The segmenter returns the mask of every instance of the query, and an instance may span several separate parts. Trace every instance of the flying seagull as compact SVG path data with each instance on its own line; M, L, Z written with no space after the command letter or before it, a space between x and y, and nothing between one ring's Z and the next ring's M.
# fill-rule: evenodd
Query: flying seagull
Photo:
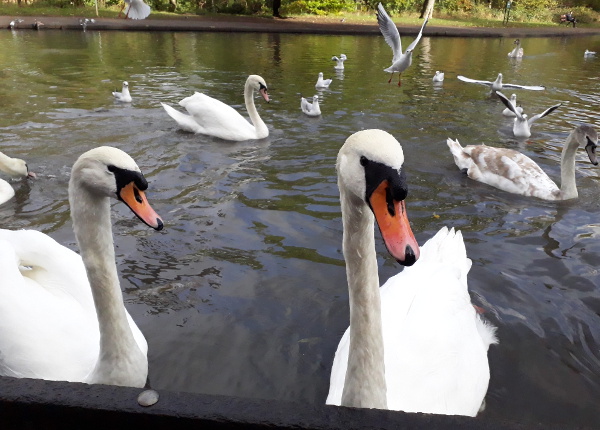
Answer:
M492 81L476 80L468 78L461 75L457 76L459 80L470 83L474 83L489 86L492 94L496 91L500 91L504 88L520 89L533 90L543 90L546 88L543 86L528 86L512 84L503 83L502 80L503 76L502 73L499 73L495 81L491 82Z
M415 39L408 47L404 53L402 51L402 46L399 31L385 10L382 4L378 3L377 19L380 30L387 44L392 48L393 54L392 65L383 71L392 73L388 83L392 80L394 72L399 72L399 77L398 86L401 86L401 73L407 69L412 64L412 53L422 36L423 31L429 19L425 19L419 33Z

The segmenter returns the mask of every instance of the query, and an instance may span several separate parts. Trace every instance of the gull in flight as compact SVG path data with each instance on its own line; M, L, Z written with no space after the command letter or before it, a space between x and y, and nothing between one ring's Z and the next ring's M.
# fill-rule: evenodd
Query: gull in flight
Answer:
M497 91L500 91L504 88L520 89L535 90L543 90L546 88L543 86L528 86L512 84L503 83L502 81L503 77L502 73L499 73L495 81L476 80L465 77L461 75L457 76L458 79L465 82L479 84L489 86L492 94Z
M560 103L549 108L540 114L535 115L530 118L525 114L519 111L504 94L498 91L495 92L508 109L512 110L516 117L514 120L513 133L515 137L524 137L526 138L531 136L530 128L535 121L549 114L562 105Z
M392 48L393 54L392 65L383 70L392 74L388 83L392 80L394 72L399 72L399 77L398 86L401 86L401 73L407 69L412 64L412 53L422 36L423 31L429 19L425 19L419 33L415 39L408 47L404 53L402 51L402 46L399 31L385 10L382 4L378 3L377 19L380 30L387 44Z

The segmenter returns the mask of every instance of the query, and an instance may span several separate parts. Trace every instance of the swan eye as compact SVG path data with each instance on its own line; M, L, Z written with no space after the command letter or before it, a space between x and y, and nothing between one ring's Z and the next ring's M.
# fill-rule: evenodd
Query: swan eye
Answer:
M365 156L361 156L360 160L360 164L363 166L366 166L369 162L369 161Z
M116 167L113 165L108 165L107 168L108 171L114 173L116 171Z

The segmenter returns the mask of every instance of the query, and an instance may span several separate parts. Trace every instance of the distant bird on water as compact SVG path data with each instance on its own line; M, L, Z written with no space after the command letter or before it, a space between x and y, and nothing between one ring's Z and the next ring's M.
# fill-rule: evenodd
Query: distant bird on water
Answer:
M311 116L317 116L321 115L321 112L320 107L318 101L318 95L314 95L313 97L313 101L311 104L306 98L302 97L301 100L301 109L306 115Z
M402 46L399 31L385 10L382 4L379 2L377 13L377 19L380 30L387 44L392 48L393 54L392 65L383 70L392 74L388 83L392 80L394 72L399 72L399 77L398 86L401 86L401 73L407 69L412 64L412 54L416 46L420 40L424 29L429 19L425 19L419 33L415 39L408 47L404 53L402 51Z
M523 56L523 49L521 45L520 39L516 39L514 42L515 46L516 45L514 49L510 52L508 53L508 57L511 58L522 58Z
M332 61L336 61L337 62L335 66L334 65L334 69L339 70L343 70L344 68L344 60L345 62L347 58L345 54L341 54L339 58L337 56L333 56L331 59Z
M116 101L127 103L128 103L132 102L132 98L130 94L127 81L124 81L122 87L122 92L113 91L112 94L115 97Z
M19 25L17 24L19 24L25 20L22 19L18 19L11 21L9 24L10 29L13 29Z
M435 82L443 82L444 80L445 74L444 72L436 71L435 74L432 79L434 83Z
M328 88L332 81L332 79L325 79L323 78L323 74L321 71L318 76L318 78L317 82L315 86L317 88Z
M590 51L586 49L584 55L584 57L592 57L596 55L596 52L592 51Z

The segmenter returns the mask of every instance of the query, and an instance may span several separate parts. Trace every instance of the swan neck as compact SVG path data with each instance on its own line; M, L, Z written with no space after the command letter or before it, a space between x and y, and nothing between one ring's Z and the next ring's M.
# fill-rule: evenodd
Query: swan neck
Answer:
M128 368L131 362L137 363L143 353L137 345L128 321L116 267L110 210L110 197L96 194L77 181L77 174L73 172L69 188L69 197L73 227L92 292L99 325L100 337L99 357L95 368L88 378L90 383L100 383L116 385L136 385L127 381L135 371Z
M12 176L18 176L19 174L15 159L8 156L1 152L0 153L0 171Z
M384 357L384 353L378 271L374 237L374 216L362 200L344 192L340 185L343 228L343 247L349 291L350 315L350 340L347 370L341 404L345 406L369 408L387 409Z
M258 113L254 101L254 89L252 85L249 80L245 83L244 95L245 103L248 114L250 119L256 130L257 136L259 138L266 137L268 134L268 129L266 125Z
M561 193L562 199L569 199L578 197L578 192L576 187L575 164L576 154L579 144L573 131L568 137L563 147L561 158Z

